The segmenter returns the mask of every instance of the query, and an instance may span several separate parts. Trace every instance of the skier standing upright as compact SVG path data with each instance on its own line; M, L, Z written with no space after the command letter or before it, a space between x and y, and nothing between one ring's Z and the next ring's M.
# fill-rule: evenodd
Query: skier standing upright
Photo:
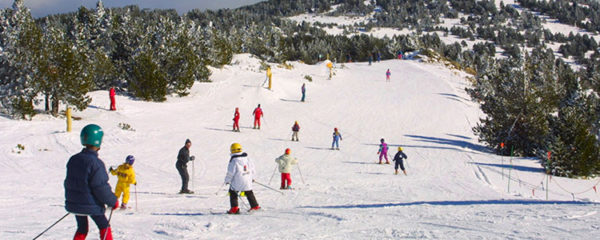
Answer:
M77 230L73 239L76 240L82 240L86 238L89 229L88 222L88 216L90 216L99 229L100 235L100 239L113 240L109 223L105 215L105 205L112 207L114 209L118 208L119 203L108 182L108 175L103 161L98 158L98 152L100 149L103 136L103 130L97 125L93 124L89 124L82 129L80 136L81 144L86 147L80 152L74 155L69 159L66 168L66 177L64 181L65 197L65 209L69 212L74 214L77 222Z
M260 209L252 190L252 184L254 181L255 167L253 161L249 158L247 153L243 152L240 143L233 143L230 147L231 156L229 162L225 179L225 184L230 184L229 194L230 198L230 210L226 212L229 214L239 214L238 199L239 196L246 196L250 204L251 208L249 211L258 210Z
M384 139L382 139L384 138L380 139L381 144L379 145L379 149L377 153L378 155L379 153L379 164L382 164L382 159L384 156L386 160L386 164L390 164L387 153L388 151L388 146Z
M259 103L257 107L253 112L254 118L254 127L252 128L256 129L258 127L259 130L261 126L261 117L265 118L264 117L264 114L261 108L261 106Z
M123 193L123 197L121 207L122 209L126 209L128 201L130 197L130 193L129 189L131 184L137 185L137 182L135 178L135 172L132 166L135 160L134 156L128 155L126 158L125 163L121 164L117 169L109 168L109 170L112 175L117 175L118 179L115 191L115 195L118 199Z
M239 126L239 121L240 117L239 108L236 107L235 110L233 121L234 121L233 125L233 129L234 133L235 131L239 132L240 131Z
M299 141L298 137L298 133L300 129L300 127L297 121L295 121L294 125L292 127L292 131L293 131L292 135L292 139L290 140L295 141Z
M339 141L342 140L343 140L342 137L341 133L339 133L337 128L334 128L333 136L333 140L331 148L333 150L335 145L335 149L339 150Z
M403 164L403 159L407 159L407 155L403 153L403 151L402 147L398 147L398 151L395 155L393 160L395 163L395 173L397 176L398 172L398 168L400 167L404 174L405 175L407 175L405 168Z
M177 158L176 167L181 177L182 181L182 185L181 189L179 193L182 194L191 194L194 192L188 189L189 175L187 169L187 162L192 161L196 158L195 157L189 155L189 150L191 146L191 141L188 139L186 139L185 144L179 151Z
M391 76L391 72L390 69L387 69L386 74L386 81L390 81Z
M306 89L305 84L304 82L301 88L301 91L302 95L301 102L304 102L305 101L305 97Z
M116 99L115 101L116 92L114 87L111 87L109 91L110 103L110 110L112 111L116 111Z
M297 163L297 159L291 156L291 150L287 147L284 154L274 160L278 164L278 168L281 174L281 185L280 189L291 189L292 180L291 179L291 171L292 165L296 165Z

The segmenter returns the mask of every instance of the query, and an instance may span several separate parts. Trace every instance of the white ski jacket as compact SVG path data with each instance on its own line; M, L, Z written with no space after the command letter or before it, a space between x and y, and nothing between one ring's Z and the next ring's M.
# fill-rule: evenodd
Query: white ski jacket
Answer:
M255 168L252 159L248 158L246 153L237 153L235 154L231 154L231 158L229 162L227 174L225 178L225 183L230 184L230 189L237 191L248 191L252 190L252 184L254 177L255 172Z
M297 163L297 159L289 155L285 154L276 159L275 162L279 165L278 170L279 168L280 173L290 173L292 169L292 165L298 164Z

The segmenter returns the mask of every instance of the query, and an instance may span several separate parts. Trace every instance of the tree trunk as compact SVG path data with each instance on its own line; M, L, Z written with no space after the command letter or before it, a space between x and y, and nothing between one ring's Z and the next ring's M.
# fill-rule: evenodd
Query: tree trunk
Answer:
M52 114L53 116L57 116L59 111L59 100L57 98L53 97L52 100Z
M45 94L45 112L49 112L50 111L49 98L49 94Z

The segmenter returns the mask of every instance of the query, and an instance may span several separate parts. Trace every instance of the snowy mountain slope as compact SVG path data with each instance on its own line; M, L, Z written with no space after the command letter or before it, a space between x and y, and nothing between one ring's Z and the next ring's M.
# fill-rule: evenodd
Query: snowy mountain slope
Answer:
M79 129L90 123L98 123L106 132L100 156L108 166L120 164L128 154L136 155L137 201L133 193L129 205L134 209L114 213L111 221L115 237L119 239L377 239L416 238L442 239L503 238L540 239L588 238L600 232L600 217L597 213L599 196L591 188L599 180L569 180L555 177L551 182L548 202L541 188L531 192L544 177L536 159L514 159L512 168L508 159L490 154L476 139L471 130L481 116L477 104L470 101L464 89L468 84L463 73L447 70L440 66L411 61L390 60L372 64L353 63L337 69L333 80L326 80L328 73L324 63L311 66L296 63L291 71L273 66L273 91L261 87L266 75L259 71L259 60L248 55L237 55L232 64L212 71L213 83L196 83L189 97L168 99L166 103L150 103L118 96L116 113L108 111L107 91L94 92L91 107L74 115L84 119L74 122L74 131L66 134L64 120L40 116L33 121L17 121L0 118L0 150L4 159L0 162L0 191L6 193L1 198L0 239L30 239L65 214L62 183L68 158L80 150ZM239 142L257 164L257 182L268 184L275 166L274 161L288 146L301 163L292 173L294 191L287 191L282 195L257 185L253 188L263 211L250 215L231 216L222 214L229 206L226 191L217 189L223 183L231 142ZM193 185L194 195L178 195L180 179L174 166L177 152L187 138L192 140L191 154L195 156ZM393 175L393 165L376 165L379 138L384 138L391 146L390 155L395 154L397 146L402 146L409 158L406 164L408 176ZM40 239L63 239L71 237L75 230L75 219L70 215ZM253 130L251 113L259 102L265 113L262 130ZM340 151L329 150L334 126L343 134ZM240 107L241 117L241 133L231 132L234 107ZM300 123L300 142L289 141L294 120ZM301 83L307 84L307 102L299 103ZM276 173L269 187L278 188L280 178ZM557 183L571 192L588 191L574 196L558 188ZM135 131L122 130L118 123L128 123ZM385 71L389 68L392 73L391 82L385 82ZM97 229L91 226L90 239L97 239ZM508 169L513 180L507 194ZM304 75L310 75L314 81L306 82ZM26 147L18 154L16 144ZM111 177L111 185L115 186L117 178Z

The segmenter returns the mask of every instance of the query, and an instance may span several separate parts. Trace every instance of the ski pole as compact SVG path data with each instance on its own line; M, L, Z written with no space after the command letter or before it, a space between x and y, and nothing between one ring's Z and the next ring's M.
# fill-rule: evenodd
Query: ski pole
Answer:
M219 195L218 194L221 190L225 184L225 181L218 189L216 193L215 191L215 195Z
M35 240L41 236L61 221L71 213L67 212L66 214L50 226L42 232L32 239Z
M269 181L269 186L275 174L275 170L276 171L278 166L275 166L275 168Z
M302 174L298 163L297 168L298 170L302 180L303 184L305 184L305 182Z
M135 210L137 213L138 208L138 204L137 191L137 182L134 186L135 202Z
M266 188L279 193L283 195L284 193L280 191L270 187L259 182L255 182L257 181L254 182Z
M248 206L244 201L241 195L242 192L238 193L235 193L239 196L238 197L242 203L246 208L250 209L250 207L248 207Z
M110 228L110 223L114 209L114 208L112 209L111 210L108 220L108 225ZM106 236L109 234L107 233L109 231L107 228L107 232L105 232L104 236L102 240L106 240Z

